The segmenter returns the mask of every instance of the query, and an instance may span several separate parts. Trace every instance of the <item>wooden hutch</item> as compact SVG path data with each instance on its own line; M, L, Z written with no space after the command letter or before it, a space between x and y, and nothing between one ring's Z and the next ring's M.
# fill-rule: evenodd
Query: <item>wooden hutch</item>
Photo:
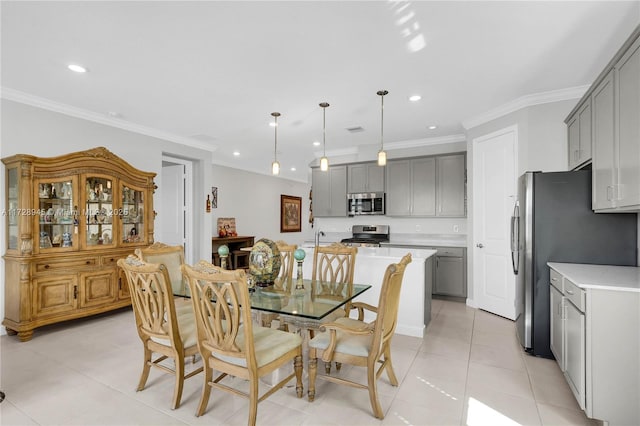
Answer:
M30 340L35 328L49 324L92 315L127 306L131 303L127 284L119 274L116 264L117 260L133 253L135 248L146 246L154 242L154 220L153 199L155 174L138 170L103 147L50 158L19 154L2 159L6 169L5 204L6 250L4 255L5 265L5 317L2 323L10 335L18 334L20 341Z

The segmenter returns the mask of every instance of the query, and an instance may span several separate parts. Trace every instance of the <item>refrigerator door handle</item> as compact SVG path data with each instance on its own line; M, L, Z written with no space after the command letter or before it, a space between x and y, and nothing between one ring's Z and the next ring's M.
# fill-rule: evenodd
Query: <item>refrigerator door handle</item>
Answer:
M520 221L519 212L519 206L518 202L516 202L511 220L511 252L512 264L514 275L518 275L519 261L519 219Z

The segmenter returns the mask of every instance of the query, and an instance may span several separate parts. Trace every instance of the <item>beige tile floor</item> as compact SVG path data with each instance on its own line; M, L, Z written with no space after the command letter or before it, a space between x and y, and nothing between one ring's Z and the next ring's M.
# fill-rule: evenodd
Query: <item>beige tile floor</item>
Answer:
M263 425L519 425L589 425L594 424L582 413L554 361L532 357L523 353L517 342L513 322L455 302L433 300L433 320L422 339L396 335L393 342L393 362L401 385L392 388L384 374L379 381L380 400L387 417L381 421L372 416L367 392L318 380L315 402L295 398L294 388L285 388L258 405L258 424ZM0 404L0 425L244 425L247 420L247 401L213 389L207 413L199 418L194 416L200 395L202 375L186 381L181 408L174 410L169 409L173 386L172 377L153 369L145 391L135 392L141 368L142 354L130 309L115 313L43 328L35 332L33 340L21 344L13 335L0 337L1 360L0 389L6 392L6 400ZM340 374L364 379L363 369L344 366Z

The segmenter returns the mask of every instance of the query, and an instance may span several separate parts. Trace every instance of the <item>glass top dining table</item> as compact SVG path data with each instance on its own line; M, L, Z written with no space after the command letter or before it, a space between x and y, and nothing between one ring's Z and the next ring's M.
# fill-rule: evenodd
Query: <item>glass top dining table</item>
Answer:
M369 289L372 285L362 284L354 284L350 293L346 284L307 279L302 280L303 288L295 288L300 285L296 278L282 280L277 279L274 284L264 287L255 286L250 294L251 308L254 310L319 321ZM174 296L190 298L188 288L180 291L174 292Z

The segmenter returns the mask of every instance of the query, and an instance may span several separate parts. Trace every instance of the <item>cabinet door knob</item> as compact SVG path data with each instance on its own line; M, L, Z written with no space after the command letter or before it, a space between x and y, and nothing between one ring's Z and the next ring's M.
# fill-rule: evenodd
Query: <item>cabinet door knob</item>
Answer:
M478 243L477 245L476 243L476 247L481 248L485 247L484 246L482 243Z

